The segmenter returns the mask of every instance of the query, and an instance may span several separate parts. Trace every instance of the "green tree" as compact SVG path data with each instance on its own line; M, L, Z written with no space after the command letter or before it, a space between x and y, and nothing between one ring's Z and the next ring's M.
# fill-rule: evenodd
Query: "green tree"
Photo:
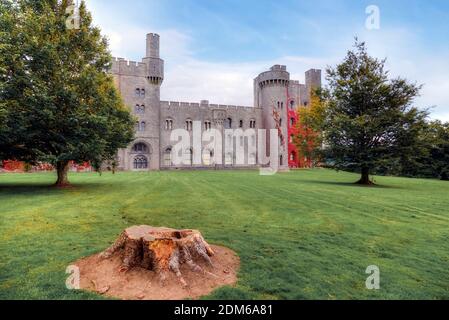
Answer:
M91 15L86 9L85 3L81 2L79 9L79 29L70 28L67 11L71 1L43 0L20 0L11 5L9 0L0 0L0 9L3 14L0 20L1 29L0 34L0 99L0 115L6 119L5 124L0 129L0 149L4 150L0 157L32 162L43 161L50 162L56 167L58 175L57 186L63 186L68 184L67 174L70 161L81 162L90 161L97 170L104 161L113 159L118 149L126 146L133 138L133 118L125 107L113 83L112 77L107 73L111 64L111 58L105 38L101 36L100 30L92 25Z
M426 147L427 152L424 157L419 158L421 165L418 172L421 175L429 175L445 181L449 181L449 123L443 123L440 121L432 121L427 125L423 139L426 143Z
M326 114L323 125L325 152L327 162L336 169L358 170L362 173L358 184L371 185L370 174L381 168L397 162L400 158L411 157L419 136L424 126L428 111L421 111L411 105L422 87L400 78L389 79L388 73L385 69L385 60L379 60L368 55L365 43L358 42L356 38L355 49L348 52L344 61L335 67L327 69L328 88L322 92L322 99L326 101Z

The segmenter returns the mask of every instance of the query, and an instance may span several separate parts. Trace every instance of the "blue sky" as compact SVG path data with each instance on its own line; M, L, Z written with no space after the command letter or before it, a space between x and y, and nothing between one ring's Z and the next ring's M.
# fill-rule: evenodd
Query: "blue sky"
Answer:
M252 105L252 78L276 63L286 64L293 78L303 81L305 71L310 68L325 68L341 61L352 44L355 35L366 42L371 54L380 58L387 57L392 76L402 76L424 85L421 97L415 101L420 108L433 106L432 117L449 121L449 0L396 0L392 1L320 0L147 0L112 1L103 0L87 0L94 17L94 21L108 37L113 55L139 61L145 53L145 33L156 32L161 35L161 56L166 62L166 79L162 88L162 98L166 100L198 101L204 99L217 103ZM369 30L364 26L368 15L364 11L368 5L377 5L380 10L380 30Z

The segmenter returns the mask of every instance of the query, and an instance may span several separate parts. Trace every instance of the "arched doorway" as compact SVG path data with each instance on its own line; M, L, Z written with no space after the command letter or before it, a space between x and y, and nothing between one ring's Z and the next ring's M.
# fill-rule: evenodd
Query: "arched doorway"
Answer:
M148 169L148 159L146 156L142 155L139 155L135 157L133 163L133 168L136 170L144 170Z

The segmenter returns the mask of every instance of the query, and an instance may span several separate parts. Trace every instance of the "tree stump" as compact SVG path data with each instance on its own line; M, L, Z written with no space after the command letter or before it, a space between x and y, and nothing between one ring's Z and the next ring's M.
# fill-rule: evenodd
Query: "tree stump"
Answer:
M212 267L214 267L210 258L214 253L211 248L204 239L199 231L195 230L178 230L160 227L142 226L134 226L124 230L113 245L100 254L101 259L106 259L120 251L122 255L122 262L121 271L127 271L134 267L140 267L151 270L159 274L161 282L164 283L169 272L174 272L183 286L187 286L180 270L181 264L187 264L193 271L213 275L197 265L196 261L202 260Z

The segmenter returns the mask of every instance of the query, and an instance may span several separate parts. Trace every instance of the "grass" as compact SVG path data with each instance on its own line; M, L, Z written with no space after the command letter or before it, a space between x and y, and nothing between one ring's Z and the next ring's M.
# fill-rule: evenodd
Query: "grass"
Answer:
M55 179L54 174L0 174L0 299L97 299L102 297L84 292L70 291L65 288L65 268L78 258L99 252L111 244L118 234L127 226L139 224L200 229L210 243L228 246L237 252L241 260L238 286L219 289L207 298L226 299L449 299L449 275L447 271L449 256L449 184L441 181L385 177L375 177L379 187L370 188L353 185L359 176L348 173L325 170L302 170L270 176L259 176L257 171L163 172L103 174L73 174L69 176L75 188L60 190L48 187ZM381 290L373 291L365 289L366 269L370 264L379 266L381 274Z

